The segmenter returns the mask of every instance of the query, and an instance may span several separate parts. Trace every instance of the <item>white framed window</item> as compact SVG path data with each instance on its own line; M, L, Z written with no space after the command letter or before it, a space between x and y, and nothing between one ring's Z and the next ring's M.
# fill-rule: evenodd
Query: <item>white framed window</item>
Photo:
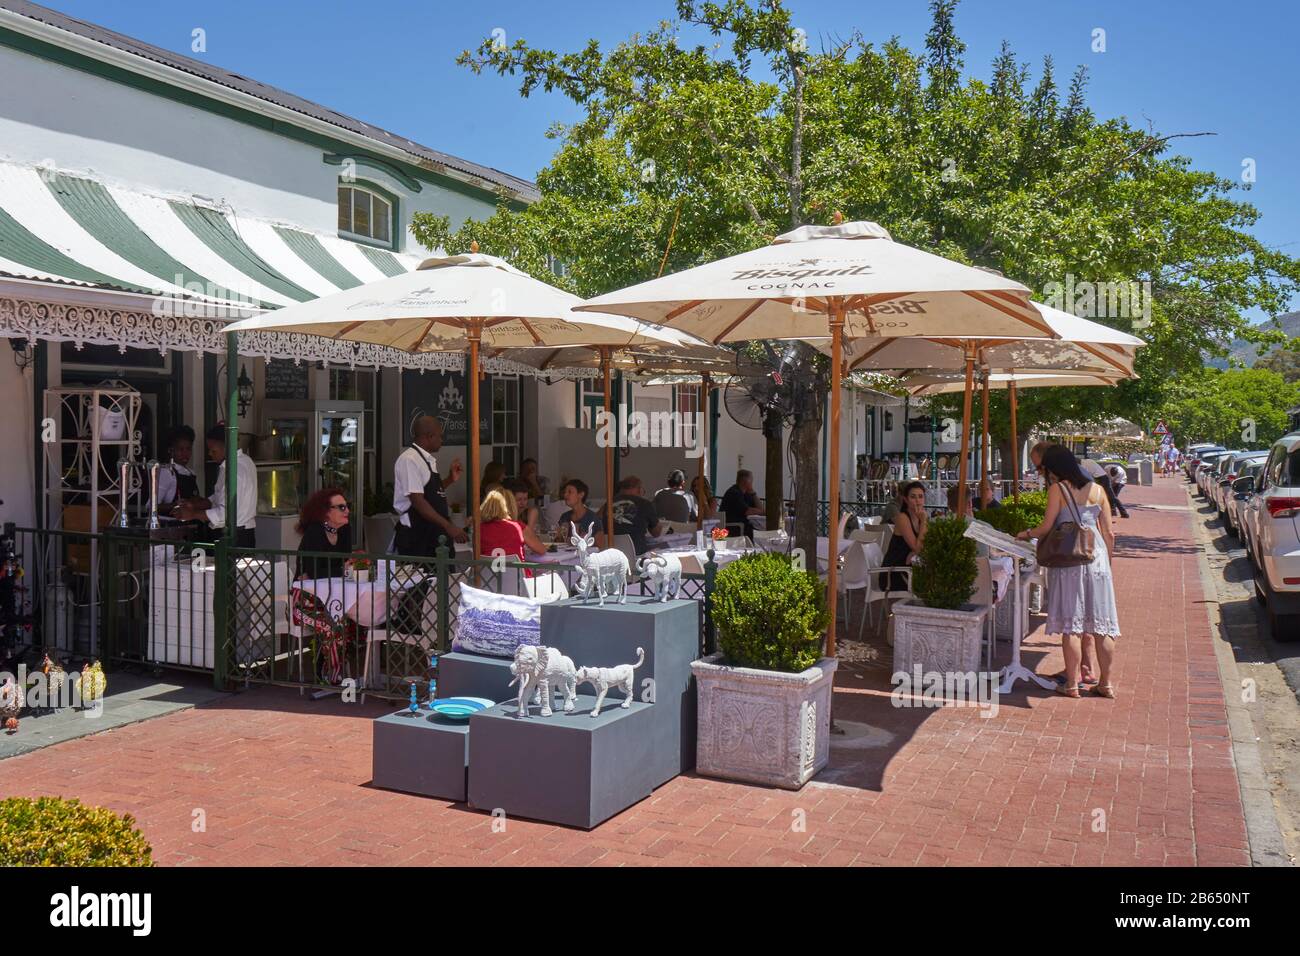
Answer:
M520 382L517 375L493 375L491 379L492 400L492 436L491 459L506 466L507 475L517 475L519 463Z
M694 446L697 440L697 426L704 412L702 386L690 384L678 384L673 386L673 409L678 415L680 434L677 439L688 446Z
M358 185L340 185L338 187L338 231L343 236L364 239L391 247L393 243L392 216L392 203L388 199L374 191Z

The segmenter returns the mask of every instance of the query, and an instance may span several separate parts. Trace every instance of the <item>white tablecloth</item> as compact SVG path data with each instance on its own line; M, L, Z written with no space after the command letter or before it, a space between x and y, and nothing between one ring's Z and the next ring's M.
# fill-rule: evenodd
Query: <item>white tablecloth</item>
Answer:
M341 577L299 580L294 582L291 588L315 595L321 602L334 620L341 620L345 615L363 626L372 626L380 624L387 618L390 584L385 574L379 573L373 580L365 582L347 580ZM404 590L424 579L417 573L400 575L392 584L394 590Z

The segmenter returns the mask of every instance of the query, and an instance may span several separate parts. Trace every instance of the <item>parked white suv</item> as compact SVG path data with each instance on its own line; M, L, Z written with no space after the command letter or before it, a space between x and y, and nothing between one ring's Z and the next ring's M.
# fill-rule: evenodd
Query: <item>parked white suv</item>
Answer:
M1300 431L1285 436L1274 443L1255 483L1255 491L1245 515L1250 527L1248 534L1255 568L1256 597L1266 606L1274 638L1280 641L1300 640Z

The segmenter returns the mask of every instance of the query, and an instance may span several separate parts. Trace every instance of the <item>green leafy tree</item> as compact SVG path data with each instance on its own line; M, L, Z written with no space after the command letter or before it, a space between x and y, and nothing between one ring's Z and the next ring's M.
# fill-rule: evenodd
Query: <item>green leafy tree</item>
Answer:
M1096 116L1087 104L1086 71L1076 70L1062 95L1050 58L1032 83L1029 68L1005 44L986 80L966 76L954 0L932 0L933 25L921 54L891 38L877 45L858 33L814 46L778 0L677 1L675 17L606 51L594 39L571 53L487 41L459 58L469 69L512 77L522 94L559 93L584 111L577 123L553 129L558 152L538 177L541 199L523 210L503 204L492 219L453 231L446 220L417 215L413 229L425 243L461 249L472 239L539 276L557 259L566 267L557 281L582 296L593 295L762 245L787 228L830 219L833 212L883 223L899 241L1012 276L1042 294L1054 283L1150 282L1149 308L1129 317L1100 319L1137 332L1151 344L1139 353L1139 380L1104 389L1043 389L1021 392L1021 436L1037 424L1119 415L1143 422L1165 406L1176 372L1200 368L1206 353L1222 354L1234 336L1259 337L1242 316L1250 309L1283 313L1300 280L1300 262L1265 246L1249 234L1259 212L1238 197L1235 182L1195 168L1171 146L1181 136ZM817 481L819 422L808 420L792 433L799 544L809 550ZM997 437L1007 439L1005 394L997 393L992 404Z
M1278 373L1289 383L1300 381L1300 350L1288 347L1277 349L1255 362L1253 367L1257 369L1264 369Z
M1205 367L1199 373L1180 376L1174 387L1174 393L1161 415L1180 442L1213 441L1230 448L1264 449L1288 430L1288 409L1300 405L1300 383L1288 382L1278 372L1256 368L1220 370Z

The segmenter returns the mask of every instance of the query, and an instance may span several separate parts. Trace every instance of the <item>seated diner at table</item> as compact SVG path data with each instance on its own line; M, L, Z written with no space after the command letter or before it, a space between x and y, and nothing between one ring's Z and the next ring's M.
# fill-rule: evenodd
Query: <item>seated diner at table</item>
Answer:
M589 492L588 486L580 479L573 478L566 481L561 488L562 499L570 508L560 516L555 533L556 542L568 543L572 533L572 525L576 525L579 535L597 534L603 531L603 523L599 514L587 507L586 503Z
M723 495L722 508L728 528L737 525L741 526L741 534L752 539L755 530L749 520L751 516L765 514L754 488L752 472L743 468L737 472L736 483Z
M883 560L884 567L902 567L910 564L921 551L928 526L928 515L925 505L925 487L920 481L913 481L903 487L901 496L904 506L894 518L894 531ZM888 580L888 589L898 591L905 590L907 586L905 576L899 572L890 572ZM950 491L950 499L955 509L957 487Z
M714 519L717 515L717 508L712 490L707 478L701 474L691 480L691 490L697 505L697 516L700 521L707 521Z
M487 493L480 507L479 557L494 557L499 553L522 562L525 558L524 529L514 517L513 501L504 490L498 488Z
M488 493L493 490L503 487L507 476L505 467L502 463L494 461L489 463L485 466L482 476L479 489L480 501L485 500Z
M636 555L644 554L650 548L649 539L659 537L662 529L659 517L652 502L646 498L642 480L635 476L626 476L619 482L618 491L613 500L614 534L630 536Z
M352 553L352 533L350 523L350 509L343 491L338 488L325 488L314 492L304 503L296 529L302 536L298 549L300 554L329 553L338 557L299 557L297 579L318 579L342 577L345 558Z
M540 514L538 509L530 504L526 486L521 479L513 478L505 480L503 489L513 507L514 517L522 528L524 541L527 550L535 554L546 554L546 545L541 539L539 532Z

